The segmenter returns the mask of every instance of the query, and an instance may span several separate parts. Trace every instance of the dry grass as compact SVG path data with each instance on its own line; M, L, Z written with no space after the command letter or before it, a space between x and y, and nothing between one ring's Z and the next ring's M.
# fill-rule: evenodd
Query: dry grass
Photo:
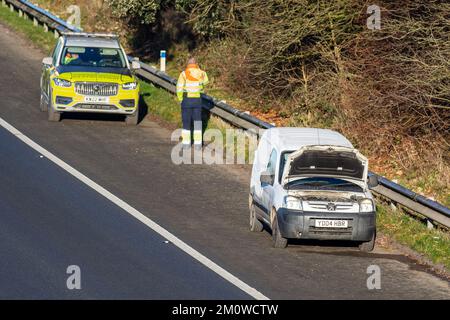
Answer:
M75 1L71 0L34 0L33 2L45 9L61 17L62 19L67 20L71 14L66 11L72 5L78 5L81 10L81 27L88 32L103 32L101 31L115 32L124 36L125 36L124 31L123 24L121 21L112 18L111 11L104 0L79 0Z

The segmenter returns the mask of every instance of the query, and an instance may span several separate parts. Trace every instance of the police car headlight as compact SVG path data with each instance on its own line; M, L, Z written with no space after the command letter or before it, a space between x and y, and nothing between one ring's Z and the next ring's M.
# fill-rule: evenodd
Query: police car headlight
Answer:
M375 211L374 208L374 204L372 200L370 199L364 199L359 202L360 210L360 212L371 212Z
M135 82L128 82L130 83L126 83L122 85L122 88L125 90L133 90L137 88L137 83Z
M303 210L302 205L302 203L300 199L293 196L286 196L284 199L283 207L293 210Z
M69 81L62 79L58 78L54 78L53 80L56 86L63 87L71 87L72 83Z

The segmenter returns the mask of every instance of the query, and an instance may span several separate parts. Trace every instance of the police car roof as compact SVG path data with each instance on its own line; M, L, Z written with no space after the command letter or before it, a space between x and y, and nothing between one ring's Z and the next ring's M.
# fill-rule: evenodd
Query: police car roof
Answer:
M281 127L275 127L277 128L272 128L265 131L262 138L267 140L281 152L286 151L292 151L300 149L302 147L312 145L332 145L353 148L353 146L350 141L341 134L335 131L327 129L311 128Z
M119 42L117 38L113 37L105 37L85 36L69 35L71 36L66 36L65 43L66 46L81 47L86 47L107 48L120 48Z

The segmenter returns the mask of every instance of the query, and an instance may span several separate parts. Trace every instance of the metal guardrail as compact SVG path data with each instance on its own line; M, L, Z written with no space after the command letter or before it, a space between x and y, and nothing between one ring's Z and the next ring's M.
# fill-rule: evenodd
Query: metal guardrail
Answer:
M369 175L375 175L378 177L379 185L371 189L378 194L390 200L424 216L429 221L433 221L450 229L450 209L437 202L420 195L396 183L374 173L370 172ZM247 130L255 130L256 134L258 129L268 129L275 126L234 108L223 101L219 100L208 95L204 95L205 108L213 114L235 126ZM15 8L24 15L31 17L42 24L46 30L51 29L55 30L55 37L64 32L70 31L77 32L81 31L53 14L25 0L1 0L4 5L8 4L12 10ZM172 78L168 75L145 63L141 63L141 69L136 72L139 77L169 91L174 94L176 93L176 79ZM132 57L127 57L131 62L134 58Z
M259 119L234 108L222 101L207 95L203 95L204 106L208 111L235 126L247 130L255 130L256 134L258 129L274 127L272 125ZM176 95L176 84L177 80L151 66L141 62L141 69L136 72L138 76L159 86ZM134 58L132 57L127 57L131 62Z
M426 217L428 221L433 221L449 229L450 229L450 209L435 201L418 194L402 186L381 176L377 175L379 186L372 188L373 191L386 198ZM369 175L376 175L375 173L370 172Z
M67 31L79 32L79 29L69 24L63 20L49 12L30 2L25 0L1 0L4 5L9 4L10 8L14 8L26 16L32 17L35 21L35 25L37 21L43 24L46 29L51 29L55 31L55 38L61 33Z

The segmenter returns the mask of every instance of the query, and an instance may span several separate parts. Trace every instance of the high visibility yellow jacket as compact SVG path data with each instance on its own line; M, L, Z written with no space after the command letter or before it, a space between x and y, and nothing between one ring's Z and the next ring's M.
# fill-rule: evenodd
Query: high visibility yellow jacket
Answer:
M178 100L182 101L185 96L189 98L200 98L202 93L204 92L204 86L208 84L209 81L206 72L202 70L195 64L189 64L186 69L180 75L178 79L177 86L177 92Z
M64 64L66 65L73 61L78 59L79 57L78 55L74 55L69 53L69 54L66 55L64 59Z

